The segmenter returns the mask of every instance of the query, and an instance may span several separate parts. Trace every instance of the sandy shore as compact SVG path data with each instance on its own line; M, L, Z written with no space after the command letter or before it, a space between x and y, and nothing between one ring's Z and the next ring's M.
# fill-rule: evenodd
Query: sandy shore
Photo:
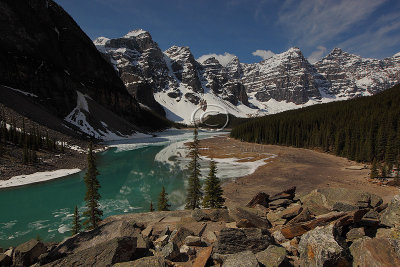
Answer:
M246 203L257 193L261 191L265 192L269 194L273 194L296 185L298 194L304 194L318 188L331 187L341 187L361 190L376 194L382 197L385 201L389 201L394 195L400 193L397 188L389 186L381 186L368 182L369 168L364 168L364 165L350 160L325 153L305 149L272 145L263 145L243 142L223 136L200 140L201 147L209 149L200 149L201 156L217 158L224 158L233 157L242 159L243 161L252 160L250 161L263 159L265 153L275 154L277 157L266 160L266 164L257 168L252 174L224 183L224 194L228 201L239 203Z

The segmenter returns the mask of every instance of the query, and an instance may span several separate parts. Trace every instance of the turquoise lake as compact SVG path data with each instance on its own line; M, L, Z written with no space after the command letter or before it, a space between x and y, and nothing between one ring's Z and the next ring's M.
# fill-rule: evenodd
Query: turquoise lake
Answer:
M182 208L185 200L185 186L187 174L185 168L187 161L186 154L187 150L182 144L192 138L192 131L170 131L158 134L159 137L130 140L110 144L111 148L104 152L97 154L97 164L100 174L98 178L102 187L100 193L102 197L100 204L106 218L111 215L135 212L145 212L149 210L151 200L155 206L162 186L166 188L172 209ZM10 189L4 189L0 190L1 213L0 218L0 247L14 246L38 236L45 241L60 241L71 234L69 230L71 223L73 209L77 204L81 214L84 209L84 200L85 186L83 180L85 170L79 173L47 182ZM219 165L219 170L226 170L224 178L232 178L232 171L238 176L246 174L251 167L227 162ZM205 138L215 135L215 133L204 133L200 133L200 138ZM204 160L202 167L204 174L207 170L208 161Z

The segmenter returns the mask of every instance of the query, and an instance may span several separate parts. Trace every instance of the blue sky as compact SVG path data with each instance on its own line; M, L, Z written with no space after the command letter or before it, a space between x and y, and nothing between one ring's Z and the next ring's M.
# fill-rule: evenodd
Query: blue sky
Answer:
M148 31L163 51L174 45L189 46L196 59L207 54L228 55L233 54L238 56L241 62L252 63L282 52L293 46L299 47L310 61L315 61L329 53L334 47L339 47L346 51L366 57L379 58L389 57L400 51L400 1L395 0L252 0L85 0L56 0L77 22L92 40L100 36L111 38L121 37L131 30L141 28Z

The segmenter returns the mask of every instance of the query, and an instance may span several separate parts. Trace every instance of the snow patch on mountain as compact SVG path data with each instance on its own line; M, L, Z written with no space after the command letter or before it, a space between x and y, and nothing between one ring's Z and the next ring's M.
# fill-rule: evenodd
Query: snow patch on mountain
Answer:
M104 141L119 140L124 139L135 138L144 134L124 135L118 132L114 132L108 128L108 125L104 122L100 122L102 129L94 127L90 124L88 117L90 116L90 112L88 102L86 98L90 98L78 91L77 92L77 106L63 119L67 122L75 126L82 132L97 139L104 140Z
M200 56L197 60L199 63L203 64L204 62L205 61L210 58L213 57L218 60L221 65L225 67L236 57L234 54L231 54L227 52L223 53L225 54L217 54L213 53Z
M142 29L138 29L131 31L124 36L124 38L138 37L140 35L145 33L149 33L148 32Z

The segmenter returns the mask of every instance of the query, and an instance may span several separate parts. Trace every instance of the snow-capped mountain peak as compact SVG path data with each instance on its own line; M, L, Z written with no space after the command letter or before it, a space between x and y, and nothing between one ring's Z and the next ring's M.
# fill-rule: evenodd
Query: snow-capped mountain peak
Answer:
M223 107L235 116L244 117L278 112L317 103L346 99L357 96L370 95L390 87L400 81L400 53L383 60L367 59L346 52L339 48L335 48L325 57L312 65L297 46L258 63L249 64L243 63L234 55L227 53L221 55L211 54L195 59L188 46L173 46L162 52L149 33L140 29L129 32L123 38L111 39L103 37L97 39L93 42L101 52L105 53L118 71L128 90L141 104L167 116L171 120L189 123L192 111L205 104L216 104Z

